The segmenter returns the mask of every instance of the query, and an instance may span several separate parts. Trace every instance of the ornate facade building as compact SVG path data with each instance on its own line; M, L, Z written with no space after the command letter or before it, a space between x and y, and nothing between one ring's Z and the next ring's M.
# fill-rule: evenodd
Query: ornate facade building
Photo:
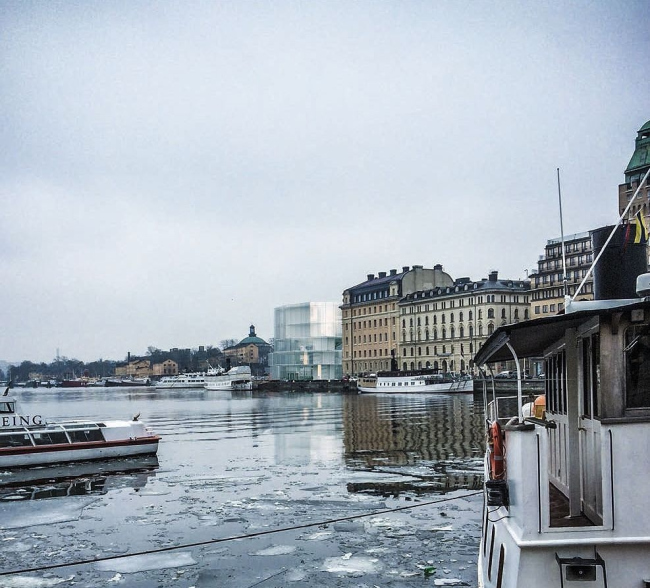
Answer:
M422 290L406 295L398 304L400 315L400 337L398 365L401 370L430 369L441 372L469 373L473 371L473 356L497 327L505 324L516 323L529 318L530 300L530 285L529 281L498 279L498 271L492 271L487 279L474 282L467 278L460 278L450 286Z
M473 355L497 326L530 318L529 281L499 280L497 272L491 272L489 278L474 283L468 278L454 279L437 264L433 269L426 269L422 266L404 267L401 273L391 269L390 274L369 275L367 280L343 292L342 316L343 326L343 372L350 375L389 370L433 369L442 372L471 372Z
M406 295L427 288L441 287L453 284L451 276L444 272L441 265L435 265L433 269L426 269L420 265L416 265L411 268L405 265L400 273L395 269L375 275L370 273L364 282L343 291L342 317L343 374L350 375L391 369L391 360L396 360L398 353L399 329L399 312L398 303Z

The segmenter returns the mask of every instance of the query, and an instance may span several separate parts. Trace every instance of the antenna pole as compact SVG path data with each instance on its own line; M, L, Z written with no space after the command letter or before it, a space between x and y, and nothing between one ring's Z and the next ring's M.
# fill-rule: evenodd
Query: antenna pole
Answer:
M604 252L614 235L616 230L626 216L633 203L650 174L650 167L640 182L635 192L619 219L602 248L599 254L595 259L579 286L571 300L573 302L584 285L593 272L595 266Z
M561 236L562 257L563 267L563 289L564 293L565 305L566 306L567 299L568 295L567 283L566 260L566 256L564 236L563 225L562 201L561 197L560 174L559 168L557 168L558 197L559 201L560 226Z

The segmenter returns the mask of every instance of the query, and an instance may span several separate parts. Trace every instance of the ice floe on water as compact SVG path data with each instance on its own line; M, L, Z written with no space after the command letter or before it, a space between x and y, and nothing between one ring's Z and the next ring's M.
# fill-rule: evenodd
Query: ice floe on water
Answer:
M54 500L42 500L35 504L31 502L13 502L9 505L0 505L0 529L4 530L43 525L58 524L70 521L75 521L80 518L85 508L97 500L96 498L70 497L65 501Z
M276 546L272 546L255 552L250 555L257 556L271 556L286 555L292 553L296 550L296 546L284 545L278 545Z
M2 588L50 588L65 583L69 583L74 579L74 575L65 578L51 577L44 578L42 577L22 575L14 575L10 576L6 576L2 578Z
M190 552L180 552L178 553L164 553L141 555L110 560L96 563L96 567L102 571L113 571L121 573L133 573L146 571L180 567L194 565L197 563Z
M355 575L375 573L379 572L382 568L382 564L378 559L364 556L355 556L348 553L342 556L326 558L321 569L327 572L339 575Z

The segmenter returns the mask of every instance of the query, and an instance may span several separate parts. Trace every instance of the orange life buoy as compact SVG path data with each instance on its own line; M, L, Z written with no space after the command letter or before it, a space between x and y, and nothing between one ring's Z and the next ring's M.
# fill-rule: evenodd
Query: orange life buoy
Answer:
M491 446L490 459L490 468L491 478L495 480L504 478L504 442L501 427L496 420L490 427L490 438L489 442Z

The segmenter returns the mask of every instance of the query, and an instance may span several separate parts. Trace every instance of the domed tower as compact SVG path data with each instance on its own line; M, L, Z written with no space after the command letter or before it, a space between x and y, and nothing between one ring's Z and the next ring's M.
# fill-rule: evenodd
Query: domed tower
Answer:
M622 214L639 186L639 184L650 167L650 120L639 129L635 143L635 149L625 171L625 182L619 186L619 214ZM640 209L646 218L646 223L650 212L650 181L647 181L629 212L629 216L633 217Z

